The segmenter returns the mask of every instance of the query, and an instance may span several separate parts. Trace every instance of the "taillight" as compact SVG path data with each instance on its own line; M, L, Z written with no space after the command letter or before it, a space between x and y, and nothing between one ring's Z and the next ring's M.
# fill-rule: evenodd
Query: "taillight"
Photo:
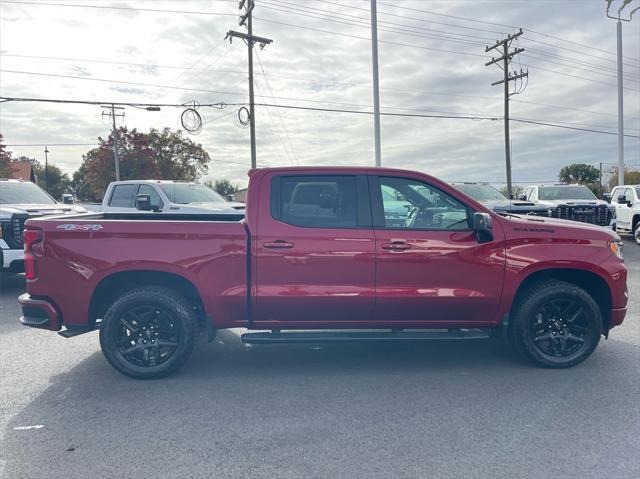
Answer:
M27 280L32 280L36 279L37 273L37 260L34 254L34 246L42 241L42 231L35 229L25 229L23 234L24 246L24 258L25 276Z

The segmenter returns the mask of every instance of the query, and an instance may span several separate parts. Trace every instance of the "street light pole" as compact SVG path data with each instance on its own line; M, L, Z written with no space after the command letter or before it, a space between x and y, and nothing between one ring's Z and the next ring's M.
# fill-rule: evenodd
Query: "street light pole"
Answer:
M623 113L624 109L623 104L623 66L622 43L622 21L630 22L633 15L640 7L637 7L631 11L628 19L622 18L622 11L632 0L623 0L622 6L618 9L617 16L612 16L608 13L613 0L607 0L607 8L606 13L608 18L617 20L617 81L618 103L618 185L624 185L624 118Z
M379 81L378 58L377 22L377 0L371 0L371 31L372 53L373 85L374 119L375 149L375 167L381 167L381 141L380 136L381 132L380 123Z

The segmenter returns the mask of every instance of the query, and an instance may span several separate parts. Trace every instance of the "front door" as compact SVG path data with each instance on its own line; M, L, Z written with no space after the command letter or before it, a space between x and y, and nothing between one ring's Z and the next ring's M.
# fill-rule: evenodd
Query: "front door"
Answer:
M478 323L493 321L501 295L505 266L503 234L498 225L493 229L494 239L481 243L470 227L472 211L455 194L447 193L442 185L438 187L416 177L406 176L373 177L370 182L376 243L376 296L375 319L407 327L411 325L432 326L445 321L473 322Z
M311 328L339 322L356 326L371 320L374 305L375 243L371 220L367 179L365 175L274 175L265 187L261 187L257 236L253 239L256 258L254 321L270 328L305 327Z

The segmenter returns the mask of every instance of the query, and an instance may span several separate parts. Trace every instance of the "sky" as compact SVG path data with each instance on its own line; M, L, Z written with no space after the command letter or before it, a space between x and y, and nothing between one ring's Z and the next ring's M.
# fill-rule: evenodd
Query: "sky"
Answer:
M530 72L525 91L510 98L511 118L617 133L616 22L605 17L605 0L442 1L420 0L378 0L378 25L381 111L394 114L464 116L473 119L390 116L381 117L382 166L419 170L450 181L505 181L503 87L490 85L503 77L497 65L485 66L492 56L484 48L522 28L524 33L512 46L526 49L513 62L509 69ZM250 159L249 130L238 123L238 105L248 101L247 52L245 43L224 41L227 30L245 31L238 24L238 1L230 0L42 1L0 1L0 96L108 102L226 104L224 108L199 107L204 124L199 134L188 136L207 150L212 158L207 178L227 178L244 188ZM256 102L312 108L373 111L369 0L255 0L253 33L274 41L254 54ZM374 132L372 115L259 106L256 110L257 166L320 165L365 166L374 165ZM70 174L80 166L83 154L111 129L99 106L11 102L0 104L0 131L14 156L23 155L44 160L44 144L49 145L49 160ZM511 121L513 180L521 183L555 181L561 166L572 163L617 163L617 135ZM623 23L625 134L640 137L640 10L630 23ZM144 131L166 127L178 129L183 108L163 107L159 113L128 107L117 124ZM625 162L640 169L640 138L625 137ZM632 0L625 12L640 5L640 0ZM614 0L612 10L617 10L622 0Z

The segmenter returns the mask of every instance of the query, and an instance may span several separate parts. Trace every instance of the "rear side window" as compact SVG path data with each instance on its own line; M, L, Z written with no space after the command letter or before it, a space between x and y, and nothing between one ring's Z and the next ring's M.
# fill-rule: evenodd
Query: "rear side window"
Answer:
M109 205L113 207L129 207L133 208L136 194L137 194L138 186L137 184L125 184L115 186L113 191L111 197Z
M297 226L308 227L343 228L358 227L358 217L357 176L320 176L310 175L308 176L290 176L274 177L272 184L271 213L274 218L286 223Z

